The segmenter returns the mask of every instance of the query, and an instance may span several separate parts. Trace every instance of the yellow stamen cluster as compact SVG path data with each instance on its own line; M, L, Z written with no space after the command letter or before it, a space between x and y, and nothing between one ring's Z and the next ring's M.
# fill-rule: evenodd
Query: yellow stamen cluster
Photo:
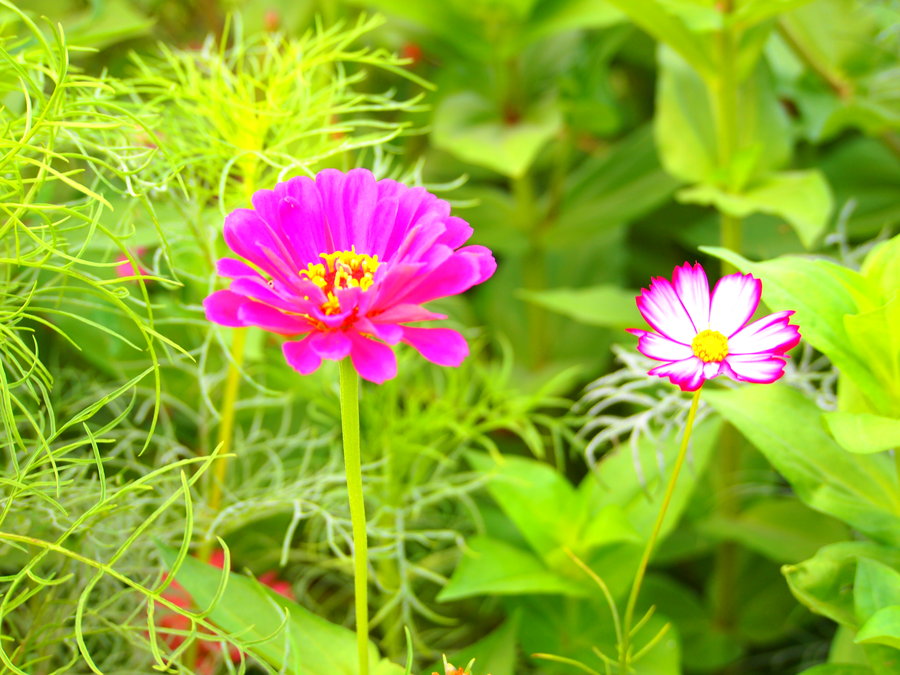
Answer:
M365 292L374 283L374 275L380 264L377 256L355 253L355 246L348 251L338 251L320 254L324 263L309 263L306 269L299 272L300 276L308 279L321 288L327 297L326 302L320 306L325 314L332 315L340 312L340 303L335 291L345 288L358 287Z
M718 331L710 330L703 330L694 337L691 344L694 355L705 362L720 362L728 356L728 342L727 337Z

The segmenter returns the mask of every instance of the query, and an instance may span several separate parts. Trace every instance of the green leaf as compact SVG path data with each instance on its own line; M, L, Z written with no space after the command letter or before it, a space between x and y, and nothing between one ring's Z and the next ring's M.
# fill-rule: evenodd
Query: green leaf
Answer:
M502 541L479 535L467 540L467 548L448 583L438 595L438 600L443 602L481 595L550 594L560 594L577 597L590 595L592 590L587 583L580 584L563 577L549 569L540 558L534 554Z
M878 561L861 557L858 562L854 587L854 601L857 618L862 623L883 608L894 605L900 605L900 572Z
M851 346L859 354L866 355L866 361L870 370L879 381L890 400L890 411L895 414L900 413L900 295L896 295L893 299L881 306L871 310L844 317L844 324Z
M850 452L864 454L880 452L894 448L900 447L900 420L867 413L854 413L833 411L824 413L823 417L828 428L834 438L842 447Z
M900 605L894 605L883 609L875 613L859 630L855 641L860 644L874 644L885 645L900 650ZM900 652L894 661L895 665L900 665Z
M530 302L588 325L622 328L640 325L641 319L635 303L636 293L613 285L606 285L589 288L575 289L553 289L542 291L519 290L517 295Z
M762 452L778 471L788 480L798 496L813 509L836 517L874 538L895 545L900 544L900 516L897 511L897 495L900 490L896 474L887 458L879 455L850 455L840 448L824 429L819 408L799 391L779 384L763 386L748 386L736 389L705 392L704 398Z
M738 542L778 563L796 562L813 556L821 547L848 538L848 529L840 522L810 509L795 499L771 497L756 502L733 518L716 516L701 524L702 531L713 534L719 538Z
M209 619L224 631L238 636L243 649L272 667L294 675L356 675L358 671L355 634L346 628L331 623L253 579L231 572L228 576L224 591L209 613ZM223 570L186 556L174 577L188 592L198 607L207 609L215 598ZM388 661L380 661L376 647L370 643L369 660L379 675L399 675L404 671L401 667ZM162 559L171 568L178 554L172 549L160 547ZM290 661L284 661L287 653Z
M732 166L722 167L720 163L712 98L705 81L670 49L662 48L659 52L659 76L657 88L657 113L654 120L657 144L663 165L673 175L687 182L709 184L727 184L736 189L760 179L788 161L791 150L791 133L788 119L779 102L768 72L763 64L758 64L741 84L738 93L738 127L741 131Z
M747 0L739 5L729 19L734 23L746 27L792 10L807 4L813 0Z
M716 206L719 210L741 218L756 212L764 213L783 218L795 229L805 247L811 248L819 239L826 229L833 204L831 192L823 174L817 170L774 173L739 194L730 193L711 185L701 185L681 190L677 195L678 201Z
M853 595L849 590L855 582L857 562L863 558L875 560L895 568L900 566L900 551L868 542L842 542L824 547L812 558L796 565L786 565L781 568L792 592L798 600L814 612L825 616L852 629L858 628L858 624Z
M622 22L625 18L624 14L609 3L595 0L554 0L539 3L530 17L523 36L523 43L525 44L549 37L558 33L573 30L604 28Z
M637 130L605 151L583 161L567 178L557 226L548 235L547 246L561 245L568 246L576 245L599 227L611 227L617 224L631 222L667 202L680 183L661 168L651 127L647 125Z
M487 675L514 675L518 672L517 663L517 638L520 622L520 615L517 611L499 627L476 642L466 647L454 650L452 658L447 661L458 666L466 666L472 659L476 659L472 672ZM443 663L437 662L424 672L442 672Z
M900 234L880 243L874 247L866 257L861 268L861 274L881 289L883 298L887 301L892 300L900 291Z
M866 279L857 273L829 261L787 256L759 263L752 263L735 253L716 247L701 247L703 251L733 263L737 268L755 275L763 281L763 297L767 305L775 310L796 310L792 321L799 325L804 340L826 355L840 371L842 376L850 379L867 397L876 412L890 415L891 403L880 382L873 373L865 356L852 347L843 316L858 313L877 293Z
M563 545L571 545L576 541L581 525L581 517L576 511L576 496L573 486L551 466L539 461L522 457L506 456L500 465L482 453L469 452L466 457L477 471L491 476L488 491L525 538L537 554L544 556Z
M852 664L831 663L819 665L803 671L800 675L874 675L872 669L866 666Z
M469 91L448 96L439 103L434 114L432 140L436 146L467 162L488 168L511 177L521 177L529 168L545 144L558 133L562 126L562 114L556 102L551 97L535 104L526 109L521 119L515 122L508 122L502 118L498 104Z
M698 73L705 75L713 75L716 71L711 50L711 42L700 37L691 30L682 18L668 10L663 3L656 0L609 0L610 4L614 5L629 16L632 21L661 43L667 45L673 50Z

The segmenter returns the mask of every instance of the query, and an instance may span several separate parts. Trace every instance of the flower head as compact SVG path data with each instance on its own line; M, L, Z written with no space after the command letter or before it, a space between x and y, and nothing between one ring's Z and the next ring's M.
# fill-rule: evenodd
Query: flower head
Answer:
M793 311L776 312L747 325L759 305L761 294L761 281L750 275L732 274L719 279L711 295L706 274L701 265L685 263L674 269L672 283L663 278L652 278L649 289L643 289L637 300L638 309L654 331L629 329L630 333L639 336L638 350L647 357L666 362L648 371L650 375L665 377L685 391L696 391L706 380L722 375L741 382L772 383L783 375L787 351L797 345L800 339L798 327L788 322Z
M425 302L463 292L490 277L497 267L491 252L483 246L463 246L473 232L464 220L450 215L450 205L421 188L411 188L392 180L376 180L369 171L357 168L345 174L328 168L312 179L300 176L254 194L253 209L237 209L226 217L224 233L227 246L251 264L232 258L218 260L217 273L232 280L228 289L215 292L204 300L207 319L225 326L256 326L280 335L305 338L284 342L283 352L288 364L302 374L314 373L324 359L339 360L349 356L359 375L378 384L396 375L396 358L390 345L405 342L437 365L458 366L469 353L464 337L451 329L412 327L407 323L447 318L423 308Z

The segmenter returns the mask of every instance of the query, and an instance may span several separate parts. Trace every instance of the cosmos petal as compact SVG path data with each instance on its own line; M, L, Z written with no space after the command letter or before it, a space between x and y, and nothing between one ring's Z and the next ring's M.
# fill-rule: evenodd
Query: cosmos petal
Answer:
M637 300L637 306L644 319L659 333L678 342L689 344L698 332L695 328L683 304L676 293L674 288L668 280L661 278L654 278L651 282L649 289L643 289Z
M688 314L697 333L701 332L709 327L710 302L709 283L703 267L697 262L692 267L688 262L674 269L672 285Z
M693 349L689 346L672 340L664 336L652 332L634 329L627 331L640 337L637 347L638 351L649 358L664 361L679 361L693 356Z
M730 338L746 323L755 312L759 304L761 293L761 281L749 275L737 273L722 277L717 283L713 291L710 307L709 328Z
M698 357L693 356L677 361L665 363L650 370L647 374L662 377L668 377L670 381L678 386L684 391L697 391L705 380L704 373L704 364Z
M723 364L723 373L737 381L759 383L771 383L783 376L786 360L778 356L771 356L767 354L736 354L727 356Z
M744 354L763 353L784 354L798 344L801 337L797 326L789 324L789 317L795 313L792 311L782 311L764 317L746 326L733 335L728 341L729 352L733 354Z
M242 327L246 325L239 316L239 311L242 305L248 302L244 297L228 290L220 290L213 293L203 300L203 304L207 320L220 325L231 327Z

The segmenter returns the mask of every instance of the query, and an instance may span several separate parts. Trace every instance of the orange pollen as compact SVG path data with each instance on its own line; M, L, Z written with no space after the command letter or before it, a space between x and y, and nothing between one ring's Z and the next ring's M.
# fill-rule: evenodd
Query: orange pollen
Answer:
M355 246L348 251L338 251L320 254L323 263L309 263L306 269L300 270L299 275L306 278L321 288L325 294L327 300L321 305L321 309L327 316L340 313L340 303L335 291L346 288L357 287L364 291L374 283L374 275L380 264L377 256L355 253Z
M704 330L697 334L693 339L691 345L694 355L705 362L721 362L729 355L727 337L718 331L708 330Z

